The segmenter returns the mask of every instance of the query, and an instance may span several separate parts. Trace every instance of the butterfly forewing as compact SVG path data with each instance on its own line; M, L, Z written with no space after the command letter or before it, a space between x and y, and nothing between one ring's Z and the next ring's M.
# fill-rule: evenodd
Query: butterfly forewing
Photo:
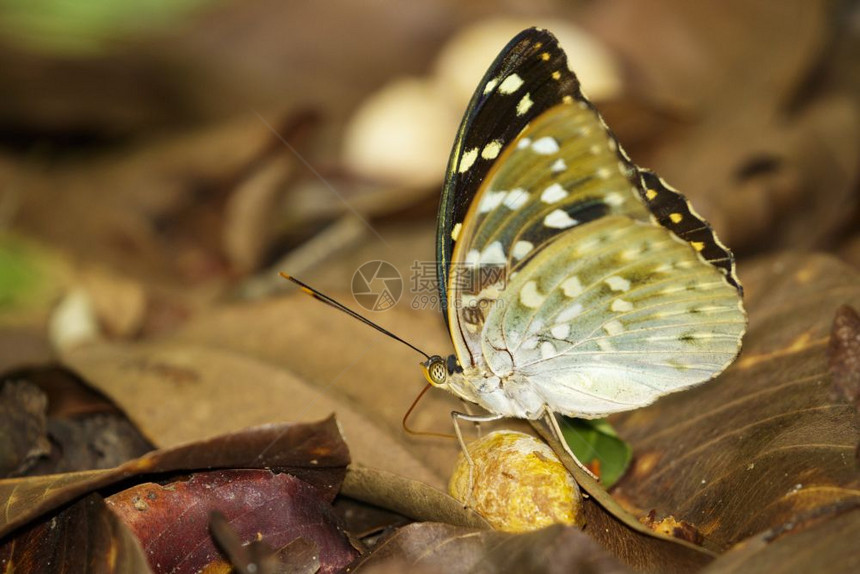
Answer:
M650 220L650 213L640 198L636 169L619 159L616 142L606 130L599 116L590 106L575 102L558 104L533 120L504 151L486 177L466 216L453 257L449 312L462 332L454 333L455 347L469 358L465 364L478 364L480 355L481 326L489 306L504 288L508 275L514 273L540 250L569 229L610 214L623 214L645 221Z
M481 183L502 150L517 136L533 117L563 101L579 94L579 82L568 67L566 56L553 35L544 30L530 29L521 33L510 42L491 65L472 97L456 137L448 167L446 181L439 207L437 233L437 275L441 307L447 305L447 285L453 247L467 211Z

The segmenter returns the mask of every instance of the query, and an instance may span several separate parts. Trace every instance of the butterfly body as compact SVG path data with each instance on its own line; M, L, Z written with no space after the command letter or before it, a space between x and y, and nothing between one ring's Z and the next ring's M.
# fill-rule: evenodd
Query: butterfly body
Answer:
M597 418L647 405L661 396L707 381L726 368L738 353L747 322L732 255L686 199L653 174L634 165L585 96L552 34L534 28L518 35L498 57L476 91L455 142L440 208L437 242L440 294L455 350L455 361L432 357L425 365L427 380L497 415L537 420L550 412L583 418Z

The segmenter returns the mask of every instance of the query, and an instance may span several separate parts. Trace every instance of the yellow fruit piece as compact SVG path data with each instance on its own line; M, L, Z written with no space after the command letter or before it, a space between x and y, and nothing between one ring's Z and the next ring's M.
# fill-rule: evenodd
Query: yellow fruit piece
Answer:
M535 530L557 523L582 526L582 499L578 486L552 450L544 443L527 434L510 431L495 431L467 445L474 464L471 497L469 497L469 463L461 452L449 484L449 493L455 498L467 504L479 513L496 529L511 532L521 532Z

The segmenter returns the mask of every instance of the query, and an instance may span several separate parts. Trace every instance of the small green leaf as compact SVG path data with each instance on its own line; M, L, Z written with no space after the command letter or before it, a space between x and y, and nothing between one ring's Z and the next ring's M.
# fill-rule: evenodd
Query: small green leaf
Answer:
M13 234L4 232L0 234L0 323L10 324L27 317L44 314L61 294L68 271L66 264L57 254Z
M604 419L590 420L561 417L560 424L564 437L573 452L582 463L592 468L596 465L601 482L609 489L625 472L632 458L632 448L620 438L609 423Z

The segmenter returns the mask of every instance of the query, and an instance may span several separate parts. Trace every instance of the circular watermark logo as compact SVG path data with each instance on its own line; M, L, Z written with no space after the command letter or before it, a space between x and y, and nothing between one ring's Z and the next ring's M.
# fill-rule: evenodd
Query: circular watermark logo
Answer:
M364 263L355 272L352 279L351 288L353 296L357 303L365 309L372 311L382 311L392 308L399 300L403 291L403 280L396 267L385 261L376 260Z

